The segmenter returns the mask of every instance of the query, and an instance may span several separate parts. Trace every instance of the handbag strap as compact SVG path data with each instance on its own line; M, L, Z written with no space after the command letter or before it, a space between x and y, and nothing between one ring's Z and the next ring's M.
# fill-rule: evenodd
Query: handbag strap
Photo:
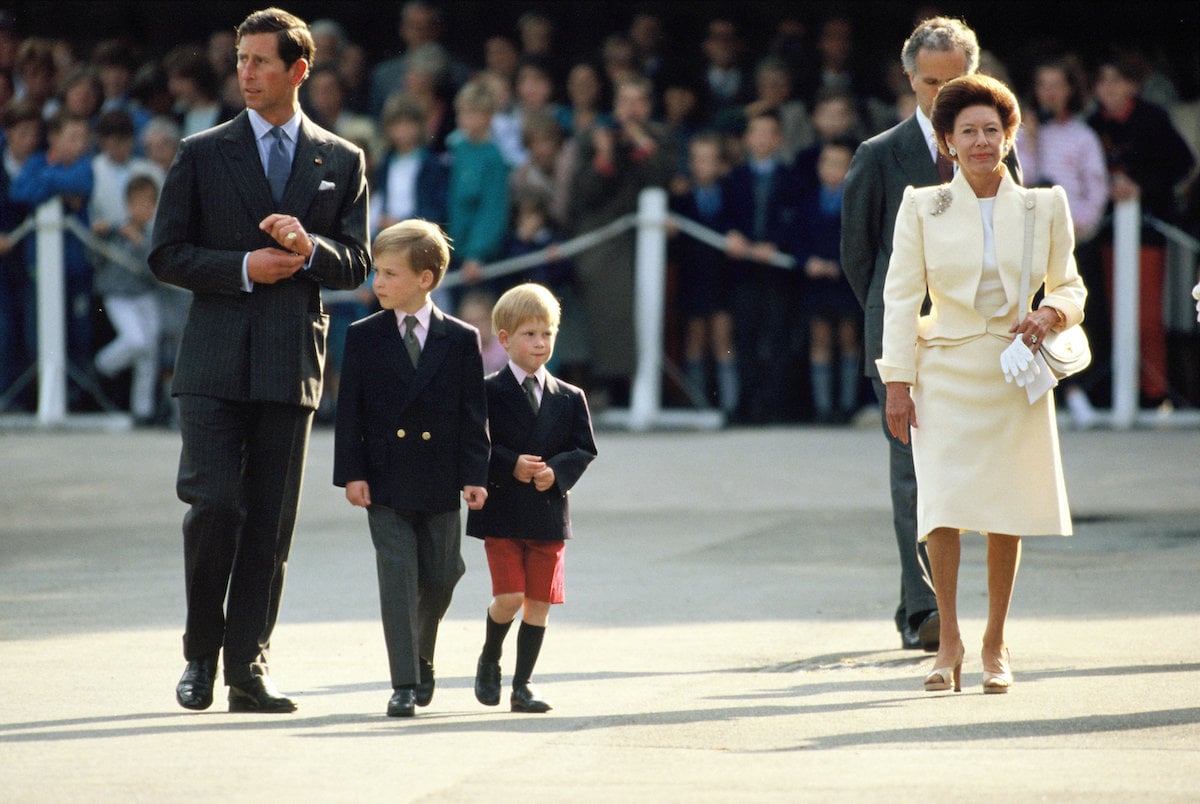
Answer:
M1036 209L1036 190L1032 188L1025 193L1026 205L1024 243L1022 262L1022 271L1020 280L1018 305L1018 323L1023 322L1026 315L1025 307L1028 301L1031 278L1031 268Z

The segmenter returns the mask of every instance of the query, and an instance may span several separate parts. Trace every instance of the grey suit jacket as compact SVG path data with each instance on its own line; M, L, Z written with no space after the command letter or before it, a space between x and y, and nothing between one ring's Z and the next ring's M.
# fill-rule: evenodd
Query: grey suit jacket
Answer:
M274 205L247 111L233 120L185 139L167 176L159 202L149 266L160 280L192 291L192 300L176 363L172 393L206 395L229 400L278 402L316 409L320 399L328 319L321 303L320 286L350 290L364 282L369 266L365 161L360 149L302 118L292 169L281 205ZM310 268L274 285L259 284L248 294L242 286L242 263L246 252L278 244L257 227L273 211L295 215L316 241Z
M864 335L865 360L864 367L866 376L878 377L875 361L882 356L884 306L883 299L884 282L892 252L896 216L907 186L921 187L939 184L940 179L915 115L862 143L856 151L845 184L842 215L841 253L842 268L865 312ZM1020 165L1014 148L1005 162L1016 183L1021 183Z

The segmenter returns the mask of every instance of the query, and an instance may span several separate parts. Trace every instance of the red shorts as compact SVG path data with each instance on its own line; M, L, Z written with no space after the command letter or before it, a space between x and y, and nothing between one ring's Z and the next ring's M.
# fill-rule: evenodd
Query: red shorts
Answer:
M564 561L565 541L559 541L495 538L484 538L484 544L491 576L494 596L521 592L529 599L556 604L565 603L564 574Z

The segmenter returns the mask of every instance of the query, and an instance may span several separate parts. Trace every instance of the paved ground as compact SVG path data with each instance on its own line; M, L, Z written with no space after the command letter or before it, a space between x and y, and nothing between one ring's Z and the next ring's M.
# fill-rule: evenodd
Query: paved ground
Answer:
M1200 430L1063 433L1064 453L1078 535L1071 539L1028 540L1009 630L1017 683L1009 696L982 696L978 655L968 654L962 694L924 694L919 681L930 662L924 654L901 651L890 622L897 584L879 432L798 428L706 434L599 434L600 456L573 496L578 537L568 549L568 605L555 609L536 680L557 706L548 716L524 716L478 706L470 690L489 587L480 544L465 544L468 568L442 632L435 703L410 722L385 718L386 671L366 517L330 486L331 435L316 432L273 660L275 680L301 703L291 716L229 715L220 701L206 713L187 713L173 703L182 616L181 515L172 487L179 442L175 433L0 432L0 798L6 801L383 800L415 801L1196 800L1200 776ZM978 645L985 611L982 540L965 544L961 600L967 645Z

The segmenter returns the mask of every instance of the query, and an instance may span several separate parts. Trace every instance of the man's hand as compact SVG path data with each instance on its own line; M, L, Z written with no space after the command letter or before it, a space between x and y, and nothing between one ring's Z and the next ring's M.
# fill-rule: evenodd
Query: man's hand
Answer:
M266 232L280 244L283 248L307 258L312 254L313 244L302 223L293 216L277 213L273 213L265 218L260 222L259 227L262 231Z
M304 265L307 259L303 256L289 251L273 248L262 248L249 253L247 263L247 274L250 280L256 284L272 284L290 277L299 271Z

